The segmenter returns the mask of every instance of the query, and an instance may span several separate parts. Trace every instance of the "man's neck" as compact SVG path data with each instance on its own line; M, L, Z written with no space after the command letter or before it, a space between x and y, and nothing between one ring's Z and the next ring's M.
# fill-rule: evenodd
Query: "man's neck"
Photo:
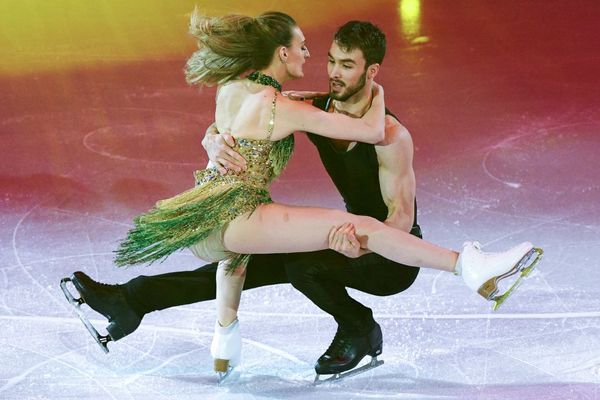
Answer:
M343 102L337 100L333 100L333 106L336 111L358 118L362 117L369 109L372 99L372 84L369 82L358 92Z

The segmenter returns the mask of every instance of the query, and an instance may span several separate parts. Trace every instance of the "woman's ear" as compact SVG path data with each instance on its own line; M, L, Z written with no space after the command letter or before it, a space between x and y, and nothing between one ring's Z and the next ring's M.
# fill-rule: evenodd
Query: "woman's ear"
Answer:
M280 61L284 64L288 63L287 62L288 54L287 49L285 46L281 46L279 49L278 53Z

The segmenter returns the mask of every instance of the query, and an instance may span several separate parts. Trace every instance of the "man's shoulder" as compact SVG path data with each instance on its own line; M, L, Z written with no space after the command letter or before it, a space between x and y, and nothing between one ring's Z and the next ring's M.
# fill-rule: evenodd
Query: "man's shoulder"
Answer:
M384 141L375 145L375 151L381 168L396 172L407 171L411 168L414 149L412 139L409 132L400 122L396 120L388 122L386 116L386 135Z
M329 96L318 96L320 97L315 97L312 101L312 105L322 110L325 110L329 101Z
M329 96L318 96L313 99L311 104L315 107L326 111L329 100ZM327 139L326 137L317 135L310 132L306 132L308 138L313 144L317 145Z
M391 145L402 146L410 146L412 149L412 140L411 135L407 128L394 116L390 114L386 114L385 119L385 136L384 140L376 145L377 148L381 148L386 147Z

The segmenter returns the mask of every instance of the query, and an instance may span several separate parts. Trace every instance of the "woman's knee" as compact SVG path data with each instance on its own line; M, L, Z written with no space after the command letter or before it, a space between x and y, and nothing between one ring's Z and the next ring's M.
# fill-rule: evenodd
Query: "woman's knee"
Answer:
M383 224L382 222L372 217L366 216L356 216L356 222L354 222L354 226L357 234L362 235L367 235L372 234L376 232L382 228Z
M222 275L230 279L245 279L246 275L247 268L247 262L243 262L236 266L232 270L231 265L232 259L226 259L228 260L223 260L218 263L217 272L218 275Z

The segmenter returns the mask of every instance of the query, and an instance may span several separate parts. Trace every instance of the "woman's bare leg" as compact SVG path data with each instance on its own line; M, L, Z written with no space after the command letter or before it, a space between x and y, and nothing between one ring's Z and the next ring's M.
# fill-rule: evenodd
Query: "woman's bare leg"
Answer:
M216 292L217 318L218 322L221 326L226 327L236 320L242 291L246 274L246 265L239 265L236 270L230 273L227 272L228 266L230 260L219 261L216 277Z
M430 268L453 272L457 261L458 253L435 245L400 230L392 228L371 217L353 215L339 210L312 207L290 206L278 204L262 204L251 214L238 217L230 223L224 234L224 247L233 252L247 254L302 252L319 250L328 248L328 234L332 227L341 225L347 222L354 224L357 236L365 236L367 248L389 259L402 264Z
M215 325L215 332L211 344L211 354L214 360L214 369L219 375L221 379L229 373L231 369L239 364L241 356L241 338L239 324L237 320L237 313L246 273L246 264L238 266L232 273L227 272L229 264L232 261L228 259L219 262L216 277L216 287L217 321Z
M461 254L461 261L457 268L459 256L457 252L440 247L399 230L394 229L371 217L357 216L338 210L308 207L288 206L277 204L265 204L258 207L253 213L243 215L230 222L224 234L224 245L229 251L245 254L283 253L315 251L328 248L328 235L331 229L349 222L354 225L357 236L366 238L361 239L361 246L369 249L391 260L401 264L436 269L460 274L469 288L479 293L482 297L495 302L495 309L502 304L517 286L520 279L528 275L542 256L542 250L528 242L524 242L502 253L482 253L475 243L466 244ZM498 295L497 281L516 275L518 279L504 294Z
M215 324L215 332L212 340L210 349L214 362L214 370L219 374L220 380L229 373L231 369L239 364L241 356L241 347L242 343L237 315L242 290L245 278L246 265L240 265L231 273L227 273L228 266L231 260L220 261L217 269L216 282L217 321Z

